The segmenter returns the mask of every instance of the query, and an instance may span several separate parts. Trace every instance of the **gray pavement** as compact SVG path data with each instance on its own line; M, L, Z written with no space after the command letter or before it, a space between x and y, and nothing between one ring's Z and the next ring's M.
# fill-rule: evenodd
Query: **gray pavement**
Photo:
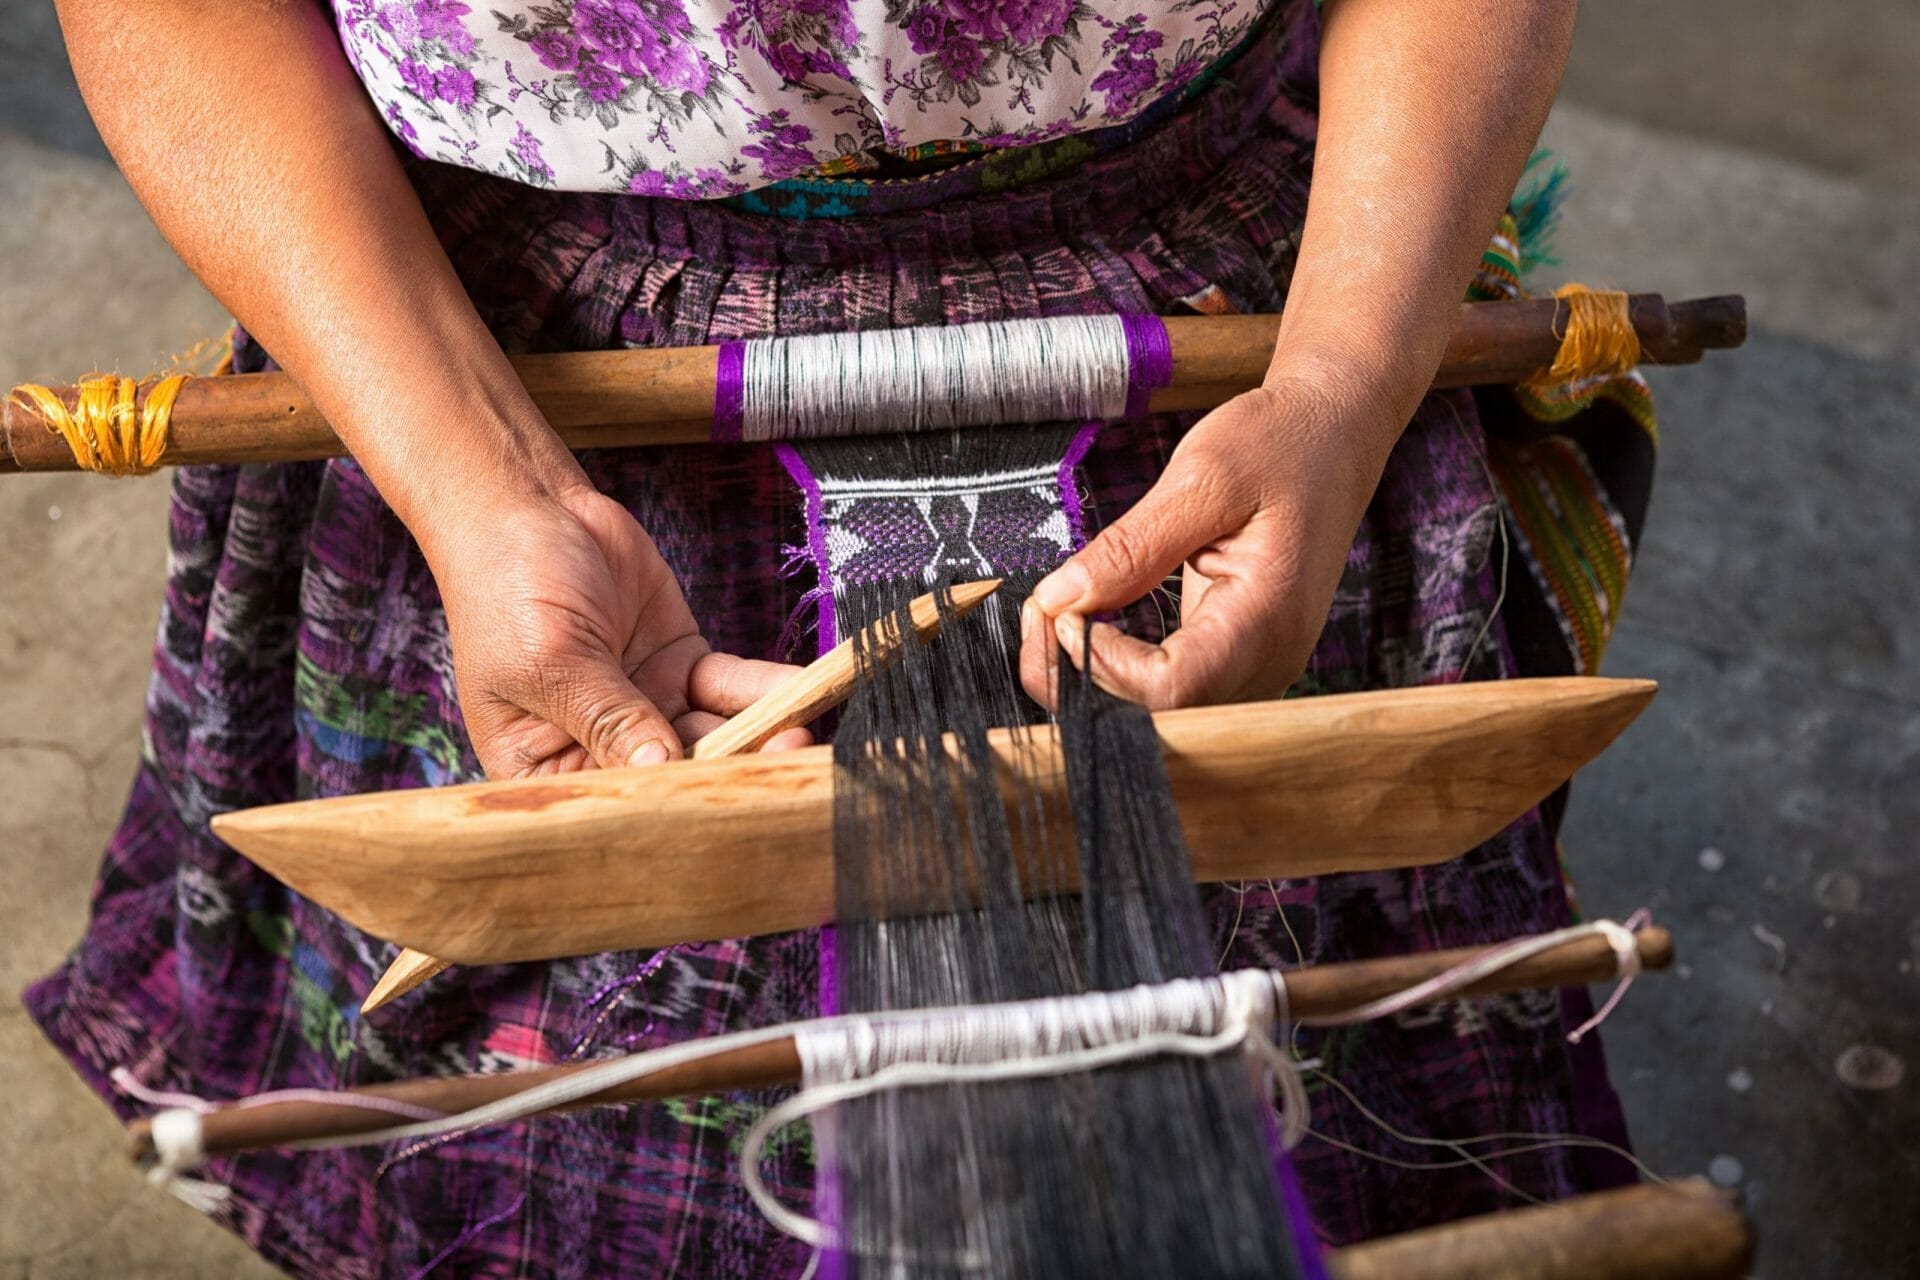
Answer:
M1709 1173L1744 1193L1763 1231L1759 1277L1912 1275L1920 1252L1913 1198L1919 1060L1920 885L1910 871L1920 800L1920 603L1911 584L1920 455L1911 427L1920 392L1920 173L1910 141L1920 17L1902 0L1825 7L1733 0L1607 0L1587 5L1567 91L1546 138L1575 171L1576 187L1558 243L1562 276L1687 294L1740 290L1752 301L1755 337L1745 351L1654 376L1663 414L1662 474L1639 568L1607 671L1661 679L1656 706L1577 786L1566 845L1588 911L1615 915L1646 903L1677 930L1681 967L1638 986L1605 1033L1641 1153L1663 1174ZM136 758L141 691L164 560L164 482L14 476L0 492L0 846L14 891L0 899L0 982L9 992L54 963L81 931L89 882ZM103 156L72 95L46 8L39 0L0 0L0 156L0 379L65 378L86 367L145 369L220 327L221 314L166 251ZM0 1000L0 1066L14 1099L1 1117L0 1280L267 1274L240 1246L128 1170L107 1113L46 1049L12 999Z
M1913 875L1913 822L1920 817L1920 600L1913 585L1920 447L1913 432L1920 380L1920 198L1710 143L1663 134L1563 104L1545 137L1570 163L1578 183L1558 245L1562 276L1657 285L1671 295L1738 289L1750 298L1754 335L1745 349L1694 368L1653 372L1664 432L1655 501L1608 673L1657 677L1664 689L1644 719L1578 781L1564 843L1587 910L1612 915L1646 903L1675 929L1681 964L1674 975L1641 983L1607 1030L1610 1058L1642 1156L1663 1173L1708 1173L1742 1191L1763 1235L1758 1276L1911 1276L1920 1264L1920 1221L1913 1212L1920 1105L1913 1068L1920 1063L1920 881Z
M56 962L82 930L90 883L138 757L142 694L165 562L166 482L158 478L118 481L71 476L11 476L0 490L0 825L0 852L11 889L0 901L0 1073L12 1085L9 1106L0 1109L0 1147L17 1154L0 1166L0 1280L74 1280L113 1275L171 1280L274 1275L231 1236L173 1199L146 1188L125 1160L112 1117L37 1034L14 994ZM115 172L102 161L0 139L0 381L65 380L88 368L146 370L221 328L224 316L171 255Z

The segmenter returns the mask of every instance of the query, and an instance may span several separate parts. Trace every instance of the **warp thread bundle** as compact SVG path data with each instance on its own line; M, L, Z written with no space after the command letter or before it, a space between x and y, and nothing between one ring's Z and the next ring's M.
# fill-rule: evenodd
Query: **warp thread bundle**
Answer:
M990 572L1007 580L1001 592L965 620L948 620L936 645L907 647L893 662L865 665L834 737L836 914L829 999L843 1012L1001 1003L1214 974L1214 963L1151 718L1062 664L1059 715L1069 813L996 775L987 728L1028 723L1036 712L1012 674L1018 602L1071 547L1031 536L1050 523L1049 508L1031 492L1018 520L923 493L929 475L970 493L990 491L981 478L1054 470L1064 447L1058 432L1000 431L809 444L804 455L812 476L869 496L894 485L893 518L925 521L923 559L889 566L840 559L833 583L837 631L898 612L925 587ZM1270 1114L1239 1054L1208 1060L1160 1057L1067 1077L930 1085L858 1098L816 1120L821 1214L843 1249L834 1262L854 1274L1043 1276L1302 1275L1297 1239L1311 1239L1283 1208ZM1030 873L1055 874L1071 858L1083 887L1078 898L1025 899L1019 884Z

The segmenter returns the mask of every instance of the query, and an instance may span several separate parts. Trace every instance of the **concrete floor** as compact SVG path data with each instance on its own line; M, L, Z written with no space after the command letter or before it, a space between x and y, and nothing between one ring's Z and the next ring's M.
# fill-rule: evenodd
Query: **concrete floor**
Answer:
M1607 0L1587 6L1564 100L1547 133L1578 181L1558 245L1565 275L1685 294L1741 290L1752 302L1755 337L1743 353L1656 376L1664 420L1662 478L1630 605L1607 670L1662 679L1656 706L1578 787L1567 844L1589 911L1617 915L1646 903L1677 930L1683 962L1674 975L1643 981L1608 1027L1611 1056L1643 1156L1665 1174L1708 1173L1742 1190L1764 1234L1758 1276L1902 1275L1920 1261L1920 1224L1912 1211L1919 1051L1920 884L1909 871L1920 810L1920 600L1911 588L1920 451L1911 431L1920 383L1920 161L1906 134L1919 112L1920 15L1903 0L1820 6L1756 0ZM142 683L163 562L164 482L15 476L0 491L0 850L16 890L0 900L0 987L11 992L53 963L81 932L90 877L136 758ZM101 153L70 86L45 0L0 3L0 234L0 380L63 379L86 367L148 368L220 327L221 313L172 260ZM8 1000L0 1001L0 1067L13 1101L1 1116L0 1280L268 1274L226 1235L138 1181L120 1156L115 1128ZM1870 1089L1860 1045L1884 1051L1897 1083Z

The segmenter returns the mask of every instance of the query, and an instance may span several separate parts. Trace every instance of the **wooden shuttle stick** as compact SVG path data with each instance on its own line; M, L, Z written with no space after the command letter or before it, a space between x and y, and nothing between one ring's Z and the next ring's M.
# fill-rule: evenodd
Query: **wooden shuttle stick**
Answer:
M515 369L547 419L573 448L707 442L711 432L719 348L710 346L516 356ZM287 461L339 456L345 448L302 390L284 373L262 373L191 379L179 392L161 465ZM1274 351L1279 315L1166 317L1172 360L1172 381L1152 393L1149 406L1154 412L1206 410L1260 384ZM1553 362L1566 326L1568 304L1550 298L1464 304L1434 385L1439 387L1520 382ZM1746 334L1744 300L1735 295L1669 303L1656 294L1633 294L1628 313L1647 363L1691 363L1706 350L1740 346ZM0 471L75 470L73 454L31 405L11 397L4 406ZM67 386L53 390L71 409L78 390Z
M755 752L782 731L806 725L847 700L859 671L855 637L850 637L695 744L692 758L706 760ZM942 623L936 594L930 592L911 601L908 613L914 638L924 644L938 634ZM965 617L1000 588L1003 580L995 578L955 585L948 590L954 617ZM902 641L891 617L867 626L863 641L872 660L886 663Z
M215 1156L376 1131L401 1123L392 1114L307 1098L224 1108L202 1115L201 1139L206 1153ZM1285 974L1289 1016L1303 1021L1340 1014L1443 974L1485 950L1471 947L1295 969ZM793 1084L800 1079L800 1059L790 1038L719 1052L706 1059L662 1069L569 1104L567 1109ZM588 1062L531 1070L481 1075L430 1077L364 1087L353 1092L451 1114L472 1110L599 1064ZM1606 939L1589 936L1568 941L1500 970L1451 995L1451 999L1601 982L1616 977L1618 959ZM1672 939L1666 928L1646 927L1634 935L1643 970L1664 970L1672 961ZM131 1155L138 1161L152 1157L151 1125L144 1117L128 1124Z
M805 726L845 700L853 687L858 665L853 636L695 744L693 758L706 760L757 751L783 730ZM360 1009L368 1013L422 985L452 963L406 947L372 988ZM927 593L909 603L910 622L915 638L924 643L940 631L941 617L935 594ZM954 585L949 593L955 617L967 615L1001 586L1000 578ZM869 626L864 637L873 658L884 662L900 643L900 635L891 629L892 618Z
M213 819L216 834L297 891L374 935L462 963L505 963L785 931L828 923L833 916L831 751L825 746L661 766L308 801L230 813ZM1173 711L1154 717L1197 880L1215 882L1423 865L1456 856L1504 828L1606 747L1654 697L1653 682L1570 677L1427 687ZM1050 729L991 734L1005 788L1035 787L1065 814L1059 747ZM1026 887L1035 895L1074 888L1069 866L1058 883L1032 876Z
M1333 1252L1327 1256L1329 1280L1738 1280L1747 1275L1754 1251L1751 1227L1729 1198L1701 1180L1689 1180L1665 1185L1640 1185L1574 1198L1554 1204L1502 1212L1360 1243Z

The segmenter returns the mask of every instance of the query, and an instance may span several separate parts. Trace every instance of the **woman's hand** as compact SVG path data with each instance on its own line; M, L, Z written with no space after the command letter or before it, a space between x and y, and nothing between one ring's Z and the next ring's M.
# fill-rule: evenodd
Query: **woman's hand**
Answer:
M1037 588L1023 619L1022 680L1030 692L1050 707L1056 637L1079 659L1083 618L1139 600L1184 563L1182 627L1157 647L1097 625L1090 637L1096 682L1155 708L1280 694L1305 667L1342 573L1348 547L1394 442L1433 379L1470 277L1539 135L1573 35L1575 0L1460 0L1414 5L1387 0L1326 0L1319 49L1320 103L1311 194L1266 386L1216 409L1192 429L1147 497Z
M1039 585L1022 612L1021 682L1035 698L1052 707L1057 645L1064 645L1076 666L1082 665L1084 619L1138 601L1184 565L1180 625L1161 645L1149 644L1096 621L1090 637L1094 681L1110 692L1154 709L1281 696L1305 668L1344 570L1350 544L1404 420L1384 399L1322 375L1278 378L1217 408L1195 425L1175 450L1162 477L1138 503Z
M453 529L444 520L429 555L447 614L460 700L470 738L489 777L501 779L669 760L794 672L793 667L710 652L671 572L652 542L625 508L584 485L547 498L516 500ZM791 730L767 744L771 750L810 742L806 730Z
M460 698L476 753L491 777L507 777L670 758L791 669L711 655L657 550L624 509L598 495L542 416L465 291L397 158L395 143L348 61L325 4L256 4L212 42L204 34L229 8L208 0L59 0L60 18L94 121L155 221L189 266L305 390L424 550L445 602ZM140 50L143 74L125 74L130 50Z

